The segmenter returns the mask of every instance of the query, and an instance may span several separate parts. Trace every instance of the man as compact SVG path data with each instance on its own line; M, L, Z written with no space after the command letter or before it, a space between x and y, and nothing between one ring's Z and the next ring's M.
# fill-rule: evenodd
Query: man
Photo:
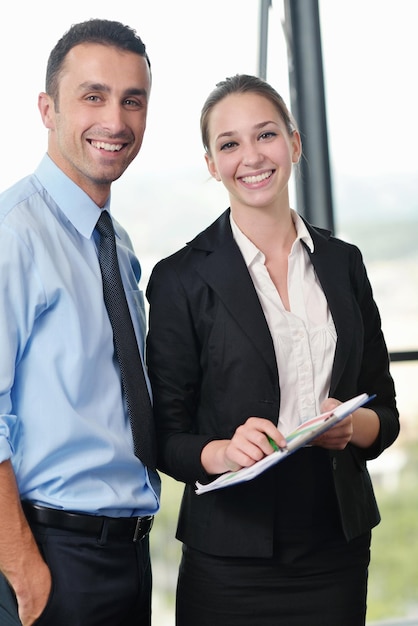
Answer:
M38 104L43 122L48 131L48 151L35 172L0 195L0 508L0 625L85 626L146 626L150 625L151 575L148 534L159 505L160 483L152 457L153 440L152 425L136 436L135 431L148 408L141 409L139 421L132 416L139 401L150 404L137 344L142 355L145 323L142 293L137 289L141 270L126 232L113 220L120 273L123 284L121 301L126 295L134 329L133 340L121 329L128 350L133 347L138 359L133 386L140 400L129 401L121 353L105 287L109 261L100 257L103 235L97 220L106 216L114 243L112 221L109 217L111 183L123 174L140 149L144 135L151 82L150 64L143 42L130 27L109 20L91 20L72 26L52 50L47 67L46 92L40 94ZM140 371L145 391L138 393Z

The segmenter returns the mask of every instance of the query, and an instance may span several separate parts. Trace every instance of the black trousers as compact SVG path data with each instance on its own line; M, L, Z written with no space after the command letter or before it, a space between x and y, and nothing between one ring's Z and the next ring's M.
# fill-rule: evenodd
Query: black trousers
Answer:
M148 535L136 543L127 538L92 537L69 531L32 524L32 529L41 551L52 573L53 586L48 603L43 613L36 622L36 626L151 626L151 595L152 579ZM0 626L22 626L18 617L15 597L6 580L0 575Z

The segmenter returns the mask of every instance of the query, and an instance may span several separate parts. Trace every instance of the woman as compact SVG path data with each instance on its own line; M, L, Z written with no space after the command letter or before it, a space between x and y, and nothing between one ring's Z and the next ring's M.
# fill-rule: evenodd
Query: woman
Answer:
M376 457L398 437L399 425L394 389L380 319L359 249L332 237L328 231L312 227L290 208L288 186L293 167L301 157L301 137L281 97L270 85L254 76L238 75L219 83L202 108L201 129L209 173L226 187L231 207L181 251L158 263L149 282L150 322L148 362L153 391L159 443L159 469L186 484L179 517L177 538L184 543L177 590L177 626L359 626L364 625L371 530L380 519L365 461ZM285 446L285 435L308 418L364 391L377 397L366 407L360 408L314 442L249 482L201 495L195 494L195 482L207 483L221 473L249 466L273 451L269 437L279 446Z

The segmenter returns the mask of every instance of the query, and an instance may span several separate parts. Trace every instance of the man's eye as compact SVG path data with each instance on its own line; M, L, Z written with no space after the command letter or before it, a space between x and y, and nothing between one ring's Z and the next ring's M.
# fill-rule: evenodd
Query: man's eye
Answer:
M140 108L142 105L142 103L132 99L127 99L125 100L124 101L124 105L129 107L133 107Z

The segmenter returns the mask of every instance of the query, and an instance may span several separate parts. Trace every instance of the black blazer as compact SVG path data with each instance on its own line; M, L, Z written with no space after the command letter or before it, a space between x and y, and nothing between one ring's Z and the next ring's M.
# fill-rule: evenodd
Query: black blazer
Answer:
M268 418L277 424L280 402L279 379L272 339L257 295L241 253L233 238L227 210L210 226L180 251L158 263L152 273L147 290L150 312L147 358L153 393L158 439L160 470L186 484L176 536L186 544L213 554L236 556L272 556L275 497L275 472L285 471L287 460L251 482L197 496L194 492L195 481L207 482L214 478L205 473L200 462L201 449L211 440L230 438L238 426L252 415ZM364 391L377 396L370 406L380 417L380 435L370 449L361 449L349 444L344 451L327 452L328 466L336 491L343 529L348 540L368 531L379 522L379 514L365 461L377 456L396 439L399 429L393 381L389 373L388 355L377 310L360 252L356 247L331 237L329 232L306 224L314 242L314 253L308 252L327 299L337 332L337 342L331 382L330 395L343 401Z

